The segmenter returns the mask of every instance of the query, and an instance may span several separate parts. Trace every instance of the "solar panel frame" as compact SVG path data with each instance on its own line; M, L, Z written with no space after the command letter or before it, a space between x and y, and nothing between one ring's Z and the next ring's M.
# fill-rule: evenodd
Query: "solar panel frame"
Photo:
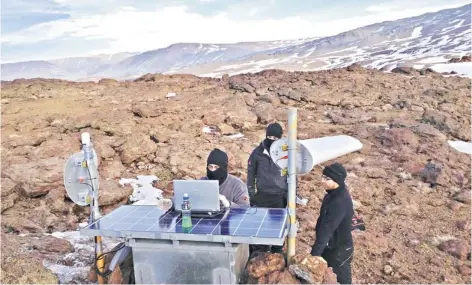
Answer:
M192 229L187 233L183 231L181 225L180 212L167 212L160 209L156 206L140 205L123 205L94 223L85 227L80 230L81 234L87 236L98 236L133 238L160 239L241 243L282 245L287 233L287 209L262 208L231 208L226 213L210 218L192 218Z

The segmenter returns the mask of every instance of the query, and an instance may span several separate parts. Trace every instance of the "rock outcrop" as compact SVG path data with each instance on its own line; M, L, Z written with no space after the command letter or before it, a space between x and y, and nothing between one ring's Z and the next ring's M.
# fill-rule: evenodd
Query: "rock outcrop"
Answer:
M101 202L105 213L126 202L132 188L118 185L117 178L133 178L137 175L155 175L160 178L159 185L166 185L176 178L198 178L204 175L207 155L216 146L229 154L230 172L246 180L247 158L264 137L266 124L277 121L287 128L287 107L298 107L298 138L303 139L343 134L354 136L364 144L361 151L335 159L345 165L349 173L348 185L358 211L365 219L367 231L355 234L355 255L352 266L354 283L442 283L455 278L457 282L469 282L470 278L460 265L471 266L463 246L450 245L458 253L447 253L430 241L439 235L452 235L456 240L470 241L470 231L455 229L458 221L470 221L470 155L459 153L449 147L446 140L471 140L470 79L454 76L444 77L436 73L419 73L403 69L396 73L386 73L353 65L348 68L314 72L291 72L271 70L216 79L184 75L148 74L134 81L118 82L106 79L98 83L42 79L20 80L2 83L1 199L2 230L12 236L21 233L44 233L77 229L78 223L88 218L88 209L75 205L68 199L63 186L63 167L68 157L80 149L80 132L90 132L100 159ZM296 209L300 225L297 242L297 253L308 254L314 239L314 228L324 190L320 184L320 167L306 175L300 176L298 194L309 199L308 205ZM443 168L435 189L420 180L420 173L430 157ZM281 271L280 265L274 265L277 269L273 275L257 274L265 282L292 282L290 268ZM8 254L22 266L29 266L13 246L2 250L2 258ZM21 274L9 275L3 282L44 282ZM44 272L36 271L50 283L55 282ZM382 272L387 264L392 270L389 275ZM172 187L167 187L164 195L172 196ZM170 92L178 94L168 98Z

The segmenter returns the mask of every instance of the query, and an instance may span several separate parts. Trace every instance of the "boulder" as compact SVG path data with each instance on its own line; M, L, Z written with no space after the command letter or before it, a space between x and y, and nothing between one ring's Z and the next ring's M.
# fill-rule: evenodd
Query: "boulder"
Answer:
M450 254L451 255L461 260L466 260L468 255L469 253L470 255L470 243L463 240L453 239L452 239L442 242L438 247L439 249Z
M263 124L267 124L275 120L274 114L274 110L273 106L269 103L263 102L259 102L261 103L256 104L254 108L254 112L257 116L258 120L259 123Z
M112 179L121 178L121 175L126 171L126 167L124 166L123 165L119 157L115 157L115 159L108 161L104 161L100 164L100 168L99 172L100 174L100 178L108 179Z
M287 270L284 270L280 271L275 271L268 274L259 278L258 280L258 284L300 284L300 281L295 277Z
M121 152L120 156L123 164L129 164L142 157L152 153L156 152L157 148L157 144L151 140L148 136L142 134L140 135L135 135L128 137L126 142L120 148Z
M283 255L276 253L277 254L263 253L248 262L247 268L249 275L255 278L260 278L273 272L281 270L285 267L285 261Z
M94 144L94 148L98 156L105 159L111 158L115 155L115 151L111 146L109 141L112 139L104 139L98 140L94 139L93 144Z
M70 205L66 205L65 199L66 195L67 195L65 187L62 185L58 185L58 186L52 189L49 192L46 196L46 202L49 206L51 210L51 212L63 214L65 213L67 214L69 210Z
M44 195L54 188L54 185L58 185L63 183L63 171L66 160L56 157L49 158L35 160L27 163L23 163L8 165L2 170L4 175L16 183L21 183L21 188L27 197L36 197ZM28 172L24 170L28 168Z
M37 238L22 238L18 241L26 248L30 250L36 251L40 253L45 254L57 253L63 255L74 252L75 250L73 246L67 240L48 235L44 236Z
M464 190L455 195L454 200L458 201L462 203L470 205L471 203L471 197L472 193L471 190Z
M293 257L294 264L290 265L289 269L292 274L296 276L300 279L305 281L309 284L320 284L323 282L325 273L328 267L326 261L321 257L317 256L305 255L300 254Z
M133 193L133 189L130 187L122 187L116 180L112 179L109 179L100 181L99 202L99 206L108 206L113 205L127 201L128 197Z

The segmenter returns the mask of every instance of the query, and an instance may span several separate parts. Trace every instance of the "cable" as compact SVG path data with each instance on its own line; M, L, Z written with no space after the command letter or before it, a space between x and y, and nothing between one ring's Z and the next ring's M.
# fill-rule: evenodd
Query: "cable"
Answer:
M248 210L251 209L255 209L254 213L250 213L246 212L246 215L255 215L257 213L258 207L257 209L256 205L252 205L254 206L250 206L248 209Z
M106 254L115 253L125 247L125 243L122 243L119 247L113 250L106 252L103 253L98 256L95 257L95 260L94 265L96 273L102 277L108 277L112 272L112 271L108 269L102 273L98 268L96 265L98 260L105 256Z
M92 188L92 192L93 190L93 185L92 185L88 183L81 183L81 184L89 186Z
M104 272L102 274L98 268L97 264L98 260L102 259L105 255L110 253L114 253L118 251L124 247L124 242L121 246L114 250L108 252L102 253L101 254L97 256L97 246L95 246L95 263L94 261L95 269L96 272L99 276L107 278L109 275L113 272L108 269ZM89 181L91 181L96 179L98 178L93 178L91 174L90 169L88 162L86 163L87 169L87 171L89 175ZM95 198L96 192L95 194L95 189L92 181L92 184L85 183L88 185L92 188L92 192ZM95 244L97 244L98 243L95 236ZM96 199L92 199L92 203L94 203ZM93 211L91 208L91 215ZM94 207L97 205L93 205Z

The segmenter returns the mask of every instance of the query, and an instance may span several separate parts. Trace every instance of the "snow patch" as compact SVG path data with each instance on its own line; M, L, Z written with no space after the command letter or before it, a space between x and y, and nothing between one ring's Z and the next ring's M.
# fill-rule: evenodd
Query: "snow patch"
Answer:
M466 77L472 78L472 62L462 62L458 63L453 63L437 64L430 67L435 71L441 73L446 72L456 71L459 75L462 75Z
M94 262L95 254L95 246L93 237L81 236L79 231L69 231L65 232L55 232L51 234L44 234L49 235L69 241L72 246L74 247L75 251L59 257L59 259L55 261L45 260L43 262L44 266L53 272L58 278L60 284L92 284L88 279L88 274L90 267ZM102 243L103 251L106 252L112 250L123 239L117 239L106 237L102 237Z
M240 133L235 134L226 136L225 137L232 139L236 139L244 137L244 135Z
M200 75L199 76L203 77L207 77L218 78L222 76L222 73L221 73L211 72L213 73L208 73Z
M138 205L157 205L160 199L163 199L162 190L156 188L152 186L153 181L159 181L158 177L153 175L139 175L134 179L130 179L124 178L120 179L119 183L123 188L126 184L130 184L133 189L133 193L130 195L129 199L133 204Z
M212 134L216 132L216 128L212 126L204 126L202 129L202 131L203 133Z
M423 59L417 62L417 63L422 64L442 63L444 63L450 61L443 56L438 56L436 57L431 57Z
M458 21L459 21L459 23L453 26L444 28L440 31L443 33L448 32L461 27L462 25L465 21L465 20L456 19L456 20L450 22L450 24L452 24Z
M421 25L420 27L416 27L413 31L411 37L412 38L417 38L421 36L421 32L423 28Z

